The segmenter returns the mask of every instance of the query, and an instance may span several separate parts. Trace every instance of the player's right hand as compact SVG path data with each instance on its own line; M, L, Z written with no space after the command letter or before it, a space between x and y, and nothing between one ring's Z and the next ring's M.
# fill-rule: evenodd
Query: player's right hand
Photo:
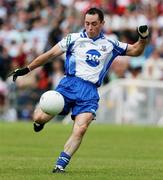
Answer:
M143 26L139 26L137 29L139 35L141 39L145 39L148 38L149 34L148 26L146 25L141 25Z
M13 76L13 81L17 81L16 80L18 76L22 76L28 73L29 71L30 73L30 70L27 66L26 68L18 69L15 70L8 75L8 77L11 76Z

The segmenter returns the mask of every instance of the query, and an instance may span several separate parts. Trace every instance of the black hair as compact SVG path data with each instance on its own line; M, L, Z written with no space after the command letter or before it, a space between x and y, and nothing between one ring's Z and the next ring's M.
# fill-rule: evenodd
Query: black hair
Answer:
M97 14L98 14L100 22L102 22L104 20L104 16L103 11L97 8L91 8L87 10L85 14L85 15L88 14L92 15Z

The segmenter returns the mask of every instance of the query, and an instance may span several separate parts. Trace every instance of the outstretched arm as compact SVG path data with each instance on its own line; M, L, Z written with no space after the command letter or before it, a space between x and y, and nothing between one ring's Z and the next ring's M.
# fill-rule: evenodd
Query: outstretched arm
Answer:
M22 76L28 73L38 67L43 65L43 64L47 63L49 59L56 57L62 54L63 54L63 52L59 46L58 44L56 45L48 51L39 56L35 59L26 67L22 69L17 69L10 74L9 75L9 76L13 75L13 81L17 81L16 80L18 76Z
M50 59L58 56L62 54L63 52L59 46L57 45L56 45L48 51L42 54L32 61L27 67L28 67L30 71L38 67L43 65Z
M127 52L126 50L126 55L131 56L137 56L141 55L144 50L145 47L147 43L147 39L149 34L148 28L145 24L144 26L139 26L137 30L139 35L139 39L136 43L132 44L134 45L128 44Z

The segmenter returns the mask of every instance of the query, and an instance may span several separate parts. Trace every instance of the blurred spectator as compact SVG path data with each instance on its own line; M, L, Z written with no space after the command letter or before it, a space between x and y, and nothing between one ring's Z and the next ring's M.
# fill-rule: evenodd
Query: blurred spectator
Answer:
M59 83L62 78L63 78L64 74L64 63L63 59L62 59L58 58L60 59L55 59L53 62L52 66L53 70L51 76L52 85L52 89L55 89Z
M150 55L149 59L146 60L144 65L143 68L143 77L144 79L153 80L163 80L163 57L162 59L159 55L159 53L157 49L155 49L151 56Z
M55 21L53 21L53 25L51 30L50 31L48 35L48 41L45 47L45 51L49 50L51 48L61 40L62 36L62 31L59 25L59 21L58 23L55 19Z
M17 119L17 112L15 108L14 107L10 107L10 105L8 97L8 93L9 93L8 91L7 84L3 81L0 79L0 120L11 121L9 122L14 121L18 120Z
M144 64L145 60L144 56L140 56L138 57L134 57L130 58L129 63L128 70L126 74L126 78L133 79L142 79L142 67Z
M27 55L24 53L22 48L21 46L17 55L17 57L16 55L13 59L12 57L12 68L16 68L23 67L25 66L26 62Z
M115 60L114 61L111 66L111 72L109 74L110 81L117 80L115 79L125 78L126 76L126 70L128 69L129 63L129 58L127 57L119 57Z
M144 92L141 91L141 88L131 83L129 86L126 86L125 93L124 109L124 115L123 119L124 123L134 123L134 118L138 116L138 110L141 104L146 100L146 96ZM135 80L141 79L142 65L142 61L141 61L137 59L131 59L129 62L128 73L126 77L132 80L132 79ZM137 62L138 61L140 62Z
M158 37L156 39L156 47L160 56L163 58L163 27L159 30L158 35Z
M37 89L43 92L50 89L50 76L49 78L47 71L46 73L45 69L41 69L40 73L37 75Z
M7 51L4 47L0 45L0 78L3 78L1 79L6 80L7 76L11 70L11 59L7 52Z

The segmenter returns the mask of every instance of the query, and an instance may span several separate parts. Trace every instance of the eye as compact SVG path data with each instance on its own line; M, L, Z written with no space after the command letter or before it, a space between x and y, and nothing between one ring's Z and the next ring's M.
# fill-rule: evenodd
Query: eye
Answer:
M93 22L92 25L95 26L97 25L97 22Z

